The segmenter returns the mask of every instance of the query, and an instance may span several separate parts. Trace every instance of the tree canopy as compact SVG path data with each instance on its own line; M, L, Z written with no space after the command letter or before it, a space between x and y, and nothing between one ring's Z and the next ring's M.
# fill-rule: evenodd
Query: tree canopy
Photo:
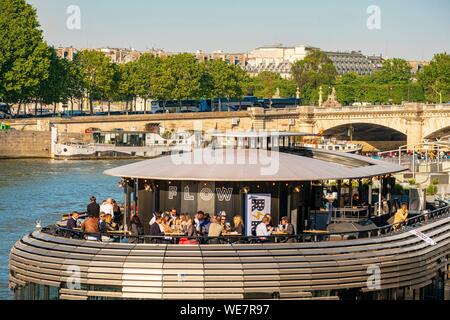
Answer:
M109 58L100 52L92 50L87 50L79 53L75 59L75 63L79 66L83 84L87 94L90 104L90 110L93 114L93 100L111 100L114 93L115 86L114 82L117 76L116 73L117 69L113 65Z
M298 86L304 104L317 104L321 86L325 98L335 86L338 100L345 106L358 102L366 102L374 104L399 103L404 101L444 103L450 100L450 55L446 53L436 54L430 64L416 75L412 74L410 64L402 59L391 59L385 60L381 69L368 76L353 74L338 75L335 66L326 53L319 50L312 50L303 60L295 62L292 67L292 79L284 79L279 74L271 72L263 72L251 79L243 68L220 59L211 61L198 61L194 55L185 53L162 58L149 54L143 54L138 60L120 65L112 63L109 57L96 50L85 50L78 53L73 62L59 57L56 51L44 42L35 9L24 0L0 0L0 99L8 103L27 103L44 104L65 103L69 101L88 99L91 112L93 112L93 101L124 101L128 104L139 97L146 101L150 99L165 101L173 100L221 98L219 104L224 99L239 98L247 94L265 98L272 98L279 88L280 97L295 97Z
M13 103L30 101L32 98L37 96L42 81L46 80L49 76L49 70L51 63L51 52L43 39L35 9L23 0L0 0L0 96L7 102Z
M297 87L294 81L282 78L279 74L274 72L264 71L259 74L255 77L250 80L248 88L248 93L255 96L262 98L272 98L276 93L278 88L281 97L292 97L296 95L296 91Z
M435 55L433 59L428 66L425 66L423 70L419 75L419 83L421 84L425 91L427 101L436 103L449 102L450 100L450 54L445 53Z
M317 93L320 87L323 86L325 93L336 82L337 72L333 63L325 53L319 50L313 50L304 59L294 63L291 70L292 76L295 82L300 89L303 98L306 103L315 104L317 103Z

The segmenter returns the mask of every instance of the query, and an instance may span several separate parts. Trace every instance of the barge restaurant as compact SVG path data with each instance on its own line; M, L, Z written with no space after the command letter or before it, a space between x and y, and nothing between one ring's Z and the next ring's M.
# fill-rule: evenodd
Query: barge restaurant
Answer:
M360 182L353 192L372 202L360 181L376 177L392 183L391 175L403 171L404 167L351 154L299 148L283 145L278 151L241 148L197 150L191 153L149 160L109 170L104 173L121 179L125 195L125 219L128 223L131 215L138 214L148 233L148 225L153 213L173 208L193 215L200 210L211 214L224 212L230 221L235 214L244 217L246 235L215 238L196 238L197 244L180 245L178 236L159 238L145 236L134 238L124 234L118 242L88 241L81 235L56 225L35 230L16 243L10 252L10 285L16 299L69 299L88 300L111 299L303 299L359 300L449 299L450 209L448 203L440 203L423 211L413 212L398 230L385 221L395 213L390 211L386 217L373 217L371 212L365 220L338 221L337 215L331 221L342 228L337 231L320 224L317 215L330 213L323 210L324 189L333 184L339 186L354 181ZM252 230L266 214L271 214L275 223L283 216L288 216L296 229L296 236L274 235L263 239L253 236ZM390 198L388 186L383 192L386 199ZM339 200L341 188L337 188Z

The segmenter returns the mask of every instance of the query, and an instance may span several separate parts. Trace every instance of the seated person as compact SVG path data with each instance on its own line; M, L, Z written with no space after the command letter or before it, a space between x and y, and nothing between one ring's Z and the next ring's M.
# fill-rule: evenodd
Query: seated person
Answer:
M86 235L86 239L89 240L94 240L92 241L99 240L95 237L89 235L91 234L98 234L100 233L99 224L99 218L95 216L91 216L83 222L81 226L82 230Z
M188 217L186 224L186 232L187 236L191 238L192 237L196 237L197 235L196 227L195 227L193 219L190 217Z
M138 215L136 214L131 218L130 225L131 225L130 230L130 237L129 242L132 243L138 243L142 240L138 238L144 235L144 228L142 223Z
M113 213L114 211L113 219L114 223L118 226L122 223L122 219L123 217L120 206L118 204L115 199L114 201L113 199Z
M199 211L196 216L195 220L197 233L200 236L207 236L208 234L210 223L209 219L208 219L203 211Z
M104 219L104 228L106 232L112 231L116 231L117 229L117 224L113 222L113 218L111 214L106 214Z
M77 224L79 216L79 213L74 211L70 218L67 222L66 228L70 230L77 228Z
M238 215L233 218L233 224L234 224L231 230L231 231L240 235L243 235L244 233L244 226L243 221L241 216Z
M397 212L394 217L394 219L393 226L394 230L399 230L407 219L408 219L409 212L408 209L408 205L404 203L405 204L402 204L400 209Z
M181 213L180 218L180 223L181 231L185 233L187 233L188 223L189 218L190 220L189 214L185 213Z
M106 231L105 214L106 213L102 212L100 214L99 225L99 229L101 233L105 233Z
M227 222L227 218L225 214L224 216L223 213L220 217L221 220L220 221L221 224L227 232L228 231L230 230L227 230L229 225Z
M164 242L162 238L157 238L160 237L164 237L165 235L163 223L163 219L161 216L157 216L155 219L155 223L150 226L150 236L154 237L158 237L153 239L152 238L152 242L158 244L160 244Z
M283 230L286 234L290 236L294 236L295 234L295 229L293 224L291 224L288 218L289 217L283 217L281 221L281 225L283 229Z
M172 220L169 212L165 212L167 213L164 213L162 218L162 222L161 226L162 226L165 233L169 233L173 230L171 230L173 220Z
M162 230L161 226L163 223L163 219L161 216L157 216L155 219L155 223L150 226L150 236L157 237L161 237L165 235L165 234Z
M159 212L153 213L153 216L149 223L150 226L153 225L158 217L162 217L163 214L160 210Z
M216 215L215 217L214 215L213 221L210 226L208 236L211 237L221 237L222 233L224 232L224 228L222 224L221 223L221 217Z
M291 224L288 218L289 217L283 217L281 221L282 230L290 237L285 239L284 242L291 243L296 241L296 239L292 237L295 236L295 228L293 224Z
M264 217L261 223L257 226L256 231L256 236L259 237L266 237L270 236L273 230L273 229L270 225L270 220L268 216ZM264 238L260 240L268 240Z

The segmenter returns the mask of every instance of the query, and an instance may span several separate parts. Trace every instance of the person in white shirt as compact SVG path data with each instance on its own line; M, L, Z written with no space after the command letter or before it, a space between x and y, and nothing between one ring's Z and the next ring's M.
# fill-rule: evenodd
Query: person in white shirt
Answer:
M264 217L261 223L257 226L256 231L256 236L259 237L267 237L271 235L273 229L274 228L270 227L269 228L270 220L268 217Z
M162 212L156 212L158 213L153 213L153 216L149 223L150 227L151 226L155 223L156 223L156 220L161 217L162 217Z
M107 199L100 207L100 212L102 212L106 215L107 214L111 214L113 217L114 213L114 208L112 199Z

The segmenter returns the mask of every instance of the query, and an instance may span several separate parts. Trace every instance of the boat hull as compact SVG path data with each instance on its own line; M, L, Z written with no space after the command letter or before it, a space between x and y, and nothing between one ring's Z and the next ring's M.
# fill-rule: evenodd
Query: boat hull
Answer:
M387 236L363 239L309 243L210 245L174 245L103 243L60 238L36 231L17 242L10 252L10 285L14 291L16 299L24 299L24 292L30 288L46 286L53 290L55 299L74 299L78 300L99 299L212 299L341 299L350 296L356 299L423 299L421 292L438 280L447 282L439 286L448 288L447 271L449 267L450 243L450 218L449 215L415 229L430 237L437 244L431 245L409 232L396 233ZM79 287L73 285L74 271L78 272Z

